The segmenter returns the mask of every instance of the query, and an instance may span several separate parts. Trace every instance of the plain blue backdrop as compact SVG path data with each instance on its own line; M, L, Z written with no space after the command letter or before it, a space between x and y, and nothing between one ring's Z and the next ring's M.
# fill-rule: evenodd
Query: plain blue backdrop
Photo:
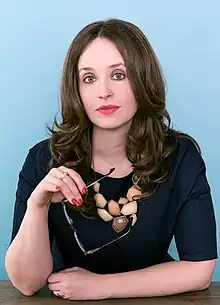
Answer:
M200 144L207 167L208 178L211 185L217 221L219 227L220 210L218 203L220 199L219 175L220 171L219 160L219 135L220 123L219 114L220 106L219 102L220 88L219 82L220 60L220 5L219 1L192 0L178 1L174 0L134 1L77 1L71 0L5 1L0 1L0 148L0 167L1 171L0 184L1 201L0 206L0 279L7 278L4 266L4 256L10 239L13 207L18 176L21 167L29 148L37 142L47 137L46 124L50 124L59 107L59 89L62 66L67 49L72 39L82 27L95 20L116 17L136 23L145 33L150 41L162 65L168 86L167 103L175 127L189 133L195 137ZM214 280L220 280L220 263L218 262L214 276ZM174 243L171 245L171 253L176 254Z

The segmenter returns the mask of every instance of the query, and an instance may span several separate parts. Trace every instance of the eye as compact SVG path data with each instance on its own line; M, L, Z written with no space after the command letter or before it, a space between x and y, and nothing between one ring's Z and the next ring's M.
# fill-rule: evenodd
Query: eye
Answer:
M84 77L83 80L85 83L90 83L95 81L95 77L91 75Z
M125 78L125 74L120 72L116 72L118 73L113 74L113 79L117 80L121 80Z

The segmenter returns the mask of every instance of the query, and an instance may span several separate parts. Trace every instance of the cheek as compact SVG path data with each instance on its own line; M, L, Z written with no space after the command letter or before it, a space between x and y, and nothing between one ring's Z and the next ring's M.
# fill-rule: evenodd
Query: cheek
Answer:
M92 101L94 101L94 96L93 98L94 93L93 92L94 90L91 85L90 88L86 88L83 86L82 85L79 89L79 91L82 103L86 110L86 111L89 110L89 106L92 106Z
M120 98L121 102L122 100L123 106L128 106L126 107L131 109L129 110L132 110L137 109L137 105L135 97L132 90L130 86L126 86L124 89L119 92Z
M135 97L134 96L133 91L128 80L123 82L115 82L112 86L112 91L114 92L115 96L116 97L120 98L122 101L127 100L131 101L135 101Z

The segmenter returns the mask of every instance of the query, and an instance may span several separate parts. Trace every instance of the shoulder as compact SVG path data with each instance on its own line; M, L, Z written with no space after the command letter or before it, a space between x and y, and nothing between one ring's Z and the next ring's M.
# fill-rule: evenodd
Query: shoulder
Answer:
M200 149L194 141L189 138L177 138L176 148L172 155L172 159L171 174L169 180L170 186L173 192L176 192L176 198L179 198L180 202L185 202L189 195L195 187L204 190L208 190L209 186L207 182L206 173L206 166L201 153Z
M205 165L201 152L200 148L197 143L193 141L193 139L180 137L176 139L176 148L174 152L173 151L174 166L177 167L184 165L185 168L188 167L192 168L196 170L199 170L205 166Z
M50 147L50 139L45 139L35 144L34 146L30 147L23 166L22 170L26 172L30 171L36 175L36 179L38 177L40 180L48 173L49 169L49 163L51 158Z
M50 159L51 156L50 151L50 138L43 140L37 143L29 149L29 154L30 154L36 158L38 160L42 158L45 159Z
M188 138L183 138L181 137L176 139L176 148L173 152L171 156L171 180L176 186L176 183L180 185L187 185L187 184L191 185L195 182L197 178L203 171L204 175L206 171L206 166L199 147L197 145L192 139Z

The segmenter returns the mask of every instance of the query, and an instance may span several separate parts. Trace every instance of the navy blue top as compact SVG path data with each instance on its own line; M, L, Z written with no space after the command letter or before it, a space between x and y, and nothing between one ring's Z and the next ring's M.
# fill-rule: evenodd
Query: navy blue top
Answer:
M154 265L168 260L167 252L172 239L174 236L180 260L193 261L202 261L217 258L216 233L216 225L210 189L206 176L206 169L203 159L195 146L189 139L177 139L177 149L172 153L172 171L168 180L160 185L151 197L139 201L137 216L138 221L132 228L130 233L116 242L91 255L84 255L77 243L72 230L65 217L61 204L50 204L48 222L51 244L54 240L53 254L56 264L56 268L61 269L76 266L98 273L110 273L134 270ZM19 176L14 213L12 241L18 231L27 207L27 200L34 189L48 172L48 163L50 159L50 152L48 146L49 140L44 140L30 149ZM95 248L115 238L121 234L114 231L109 223L104 222L101 218L90 219L68 207L67 211L77 231L78 235L86 250ZM130 175L123 178L113 178L109 177L103 180L101 186L101 193L108 199L117 199L125 193L132 184Z

